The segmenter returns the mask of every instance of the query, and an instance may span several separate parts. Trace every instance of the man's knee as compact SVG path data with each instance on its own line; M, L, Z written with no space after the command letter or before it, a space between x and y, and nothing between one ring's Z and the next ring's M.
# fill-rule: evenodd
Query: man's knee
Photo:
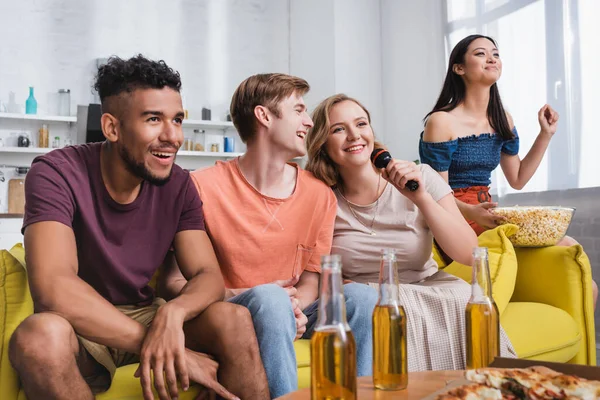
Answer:
M290 297L284 289L277 285L273 284L265 284L249 289L250 300L247 306L253 316L258 312L263 312L271 314L288 314L293 315L293 311Z
M55 362L59 362L67 357L71 357L77 353L78 349L78 343L73 329L67 320L61 317L50 313L41 313L31 315L20 324L12 335L9 345L9 358L12 365L17 369L30 363L43 364Z
M245 307L240 305L224 302L216 302L209 306L206 311L209 311L214 318L211 318L215 325L215 330L220 333L222 332L222 336L237 336L237 332L243 332L254 333L254 329L251 315L249 310ZM227 318L223 318L223 316L227 316Z
M248 299L243 305L249 309L256 332L259 337L265 330L287 332L293 330L294 336L296 327L294 314L290 297L284 289L279 286L272 284L265 284L249 289Z

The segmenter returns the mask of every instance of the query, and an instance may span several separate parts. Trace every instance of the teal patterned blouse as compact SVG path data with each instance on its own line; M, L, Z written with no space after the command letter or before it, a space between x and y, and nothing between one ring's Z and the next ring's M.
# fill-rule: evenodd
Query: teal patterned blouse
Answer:
M438 172L448 171L449 184L452 189L456 189L474 186L489 186L491 182L491 173L500 163L501 153L512 155L518 154L519 148L519 137L515 126L512 131L515 137L509 140L505 140L498 133L485 133L463 137L445 142L423 142L423 131L421 134L419 144L419 152L422 163L428 164Z

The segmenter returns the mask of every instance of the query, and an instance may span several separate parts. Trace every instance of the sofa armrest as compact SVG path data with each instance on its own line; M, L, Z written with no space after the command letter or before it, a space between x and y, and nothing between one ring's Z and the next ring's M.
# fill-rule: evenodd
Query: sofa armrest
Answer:
M10 251L0 250L0 399L7 400L17 400L20 389L20 382L17 374L10 364L8 353L8 345L13 332L22 321L33 313L33 302L29 290L26 272L21 263L24 257L22 246L17 245Z
M592 292L592 278L590 262L581 245L575 245L570 247L556 246L540 248L515 248L518 262L518 269L515 287L511 302L534 302L546 304L562 309L572 316L576 322L582 335L583 347L574 361L580 363L595 365L596 358L594 315Z

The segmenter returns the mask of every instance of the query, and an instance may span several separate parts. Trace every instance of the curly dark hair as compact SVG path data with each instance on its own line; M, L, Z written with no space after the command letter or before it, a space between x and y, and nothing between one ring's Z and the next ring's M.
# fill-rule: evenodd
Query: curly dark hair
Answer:
M99 67L96 77L94 88L98 93L103 105L108 97L119 95L124 92L129 93L137 89L146 89L151 88L160 89L167 87L179 92L181 87L181 81L179 72L175 71L166 64L163 60L157 61L150 60L139 54L127 60L114 56L109 58L107 63Z

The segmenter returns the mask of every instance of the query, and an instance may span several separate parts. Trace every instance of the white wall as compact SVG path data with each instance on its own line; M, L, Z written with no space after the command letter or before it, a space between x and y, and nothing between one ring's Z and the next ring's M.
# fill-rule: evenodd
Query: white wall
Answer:
M371 0L307 0L291 2L290 15L290 73L306 79L312 87L305 99L310 110L326 98L337 93L343 93L356 98L364 104L372 114L373 124L376 130L383 128L383 103L381 69L381 39L379 2Z
M241 81L252 74L264 72L289 72L289 1L271 0L84 0L0 1L0 102L7 103L10 91L14 92L23 112L29 86L34 86L38 107L38 114L56 114L56 94L59 88L71 88L71 110L75 116L77 104L87 104L94 101L91 88L96 70L96 59L116 55L125 58L141 53L153 59L163 59L181 74L184 105L189 111L189 118L200 119L202 106L211 108L213 120L225 120L232 93ZM34 140L42 123L0 119L0 134L5 146L14 146L19 133L27 131ZM5 176L4 182L0 182L0 213L6 211L8 181L15 168L2 168L2 164L15 165L29 165L33 155L19 156L0 152L0 170ZM177 161L186 168L196 168L213 164L214 158L181 158ZM59 135L63 141L69 135L67 123L52 123L50 127L50 136ZM244 150L240 143L236 143L237 149ZM75 128L71 127L71 139Z
M439 94L445 73L445 59L442 0L399 1L395 0L381 0L382 59L383 79L383 109L385 134L384 138L394 157L409 160L418 159L418 139L423 127L421 120L432 108Z
M384 125L383 112L382 75L381 27L380 5L378 1L368 0L335 0L335 93L341 92L355 98L365 105L371 114L373 127L378 136L383 139L384 134L382 130Z
M73 0L18 1L0 0L0 100L7 101L9 91L17 92L17 101L24 104L29 86L34 86L40 114L52 109L49 99L60 88L70 88L72 92L72 109L74 115L76 104L86 104L92 101L91 87L95 70L95 60L113 55L128 57L140 52L151 58L162 59L181 73L186 104L192 118L200 119L201 107L212 106L214 116L224 119L233 90L246 76L261 72L289 72L288 2L267 0L89 0L85 1Z
M335 92L335 53L334 48L335 44L334 5L333 1L312 0L292 1L290 3L290 74L300 77L308 81L312 88L304 98L310 112L322 100Z

